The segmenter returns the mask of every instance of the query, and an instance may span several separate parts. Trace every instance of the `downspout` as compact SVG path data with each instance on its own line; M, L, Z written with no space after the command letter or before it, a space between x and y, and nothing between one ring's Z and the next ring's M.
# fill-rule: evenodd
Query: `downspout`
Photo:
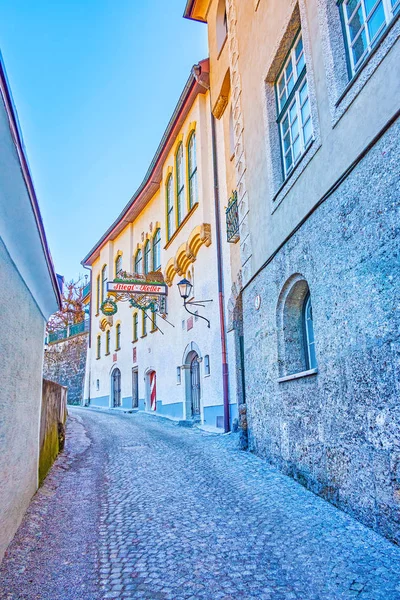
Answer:
M214 178L214 197L215 219L216 233L217 255L218 289L219 310L220 324L221 350L222 366L223 392L224 420L224 429L226 433L230 431L229 383L229 375L227 357L227 353L224 300L223 279L223 266L221 236L221 227L219 197L219 189L218 170L215 119L211 107L211 95L210 97L210 104L212 143L213 172ZM200 65L196 65L192 71L197 82L204 87L209 90L209 84L201 76L201 69Z
M90 299L89 322L89 329L88 350L86 360L90 363L85 366L89 369L88 376L88 403L90 406L91 380L91 343L92 321L92 268L85 265L81 263L83 267L89 271L90 293ZM85 399L83 396L83 402Z

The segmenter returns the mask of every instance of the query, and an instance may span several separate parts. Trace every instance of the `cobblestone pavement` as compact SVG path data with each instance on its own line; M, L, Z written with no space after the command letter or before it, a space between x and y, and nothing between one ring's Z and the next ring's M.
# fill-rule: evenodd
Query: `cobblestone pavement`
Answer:
M0 570L0 599L78 600L83 599L211 600L262 599L334 600L339 599L384 600L400 599L400 549L269 467L255 456L237 450L232 436L218 436L184 428L153 416L109 413L75 409L66 452L57 463L46 483L36 496ZM80 422L84 424L91 442L90 447Z

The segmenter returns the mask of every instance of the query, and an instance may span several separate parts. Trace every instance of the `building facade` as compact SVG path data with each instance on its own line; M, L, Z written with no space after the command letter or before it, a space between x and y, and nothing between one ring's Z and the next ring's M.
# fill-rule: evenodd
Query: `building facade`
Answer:
M399 367L398 254L399 192L400 4L398 0L360 1L298 0L290 1L189 0L184 16L207 23L209 36L212 109L218 119L219 107L231 98L231 124L238 205L243 316L247 410L251 448L289 476L395 541L400 541Z
M0 141L0 301L2 312L0 323L0 337L2 349L0 357L2 380L0 399L0 560L19 525L32 497L38 486L38 479L42 390L43 346L46 323L50 315L58 309L60 304L60 293L47 244L15 109L3 64L0 55Z
M225 207L218 204L216 179L220 170L213 158L217 151L216 137L210 112L209 63L203 60L192 71L145 179L122 213L81 263L91 269L91 315L90 348L86 372L85 403L96 407L136 408L181 421L197 421L208 427L228 429L237 415L236 393L229 398L229 388L236 389L236 381L233 368L229 379L227 339L225 324L224 278L228 278L228 291L230 287L230 271L228 246L217 233L220 220L225 218ZM118 279L123 282L133 274L157 278L166 284L167 298L158 311L144 310L127 302L117 301L117 312L110 317L102 313L102 305L108 296L108 283ZM183 277L192 284L189 301L206 301L202 306L188 305L189 314L185 309L177 284ZM210 322L209 328L202 316Z

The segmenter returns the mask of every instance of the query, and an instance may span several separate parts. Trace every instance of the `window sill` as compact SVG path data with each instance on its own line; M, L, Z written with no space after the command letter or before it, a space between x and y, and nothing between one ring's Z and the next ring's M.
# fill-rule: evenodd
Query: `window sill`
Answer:
M272 215L288 194L311 161L321 146L321 142L317 135L312 141L301 157L294 168L278 189L272 199L272 208L271 213Z
M132 340L132 344L134 344L138 342L138 338L134 338L136 339Z
M115 352L117 352L121 350L120 346L119 348L117 348L116 347Z
M150 330L151 335L152 334L158 331L158 328L157 328Z
M278 379L278 383L282 383L284 382L302 378L312 376L317 374L318 372L318 368L314 368L302 372L282 377Z
M106 355L104 356L109 356L110 354L110 352L108 352L104 354Z
M96 360L100 360L102 358L100 357L96 357Z
M200 205L197 201L192 208L187 214L179 226L172 235L164 247L164 250L168 249L168 248L177 236L187 222L190 218L193 213L197 208Z
M145 334L139 337L142 339L146 337L147 337L147 333Z

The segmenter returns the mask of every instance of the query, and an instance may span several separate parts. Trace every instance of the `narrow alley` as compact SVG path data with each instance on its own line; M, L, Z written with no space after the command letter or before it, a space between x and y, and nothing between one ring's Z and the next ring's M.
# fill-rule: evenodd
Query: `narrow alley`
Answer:
M113 598L159 600L219 599L328 600L359 598L363 600L388 600L400 598L400 549L286 477L271 469L259 458L236 449L234 437L208 434L196 429L188 429L149 415L70 409L66 448L35 497L14 540L8 550L0 570L0 600L91 600Z

